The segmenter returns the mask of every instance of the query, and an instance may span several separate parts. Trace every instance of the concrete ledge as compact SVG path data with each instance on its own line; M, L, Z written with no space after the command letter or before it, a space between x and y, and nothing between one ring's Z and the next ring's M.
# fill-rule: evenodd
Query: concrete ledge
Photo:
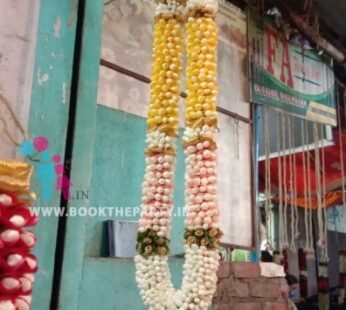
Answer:
M260 275L264 277L273 278L277 277L281 278L285 277L284 269L283 266L273 263L259 263L260 267Z

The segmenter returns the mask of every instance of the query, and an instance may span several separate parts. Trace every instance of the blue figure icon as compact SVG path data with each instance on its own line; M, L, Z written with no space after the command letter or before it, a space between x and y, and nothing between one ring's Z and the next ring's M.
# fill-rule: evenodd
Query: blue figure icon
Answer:
M30 160L36 163L36 175L37 179L40 184L40 192L43 202L49 202L52 197L55 179L55 175L54 164L49 153L46 151L48 147L49 143L47 138L43 137L37 137L32 141L27 140L22 142L19 148L20 153L25 156Z

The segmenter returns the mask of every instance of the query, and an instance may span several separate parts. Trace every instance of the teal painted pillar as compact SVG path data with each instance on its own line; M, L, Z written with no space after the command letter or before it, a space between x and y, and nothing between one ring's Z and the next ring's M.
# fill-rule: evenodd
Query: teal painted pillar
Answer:
M95 130L97 99L97 90L98 82L102 24L103 1L85 0L85 2L82 37L78 78L78 83L74 135L71 168L71 173L70 177L74 184L74 188L82 190L90 189L92 169ZM59 309L64 310L80 310L78 301L84 263L85 241L85 236L87 217L80 217L69 217L67 221L66 238L64 252L63 269L61 281L61 289L59 299ZM70 200L68 207L79 208L79 207L88 208L88 200Z
M29 134L31 138L38 136L46 136L49 141L49 151L51 155L58 154L63 157L65 150L66 131L68 119L72 69L75 40L75 30L77 11L77 0L62 0L56 1L42 0L41 2L36 51L34 75L32 89L32 99L29 120ZM34 229L37 236L37 245L34 250L39 262L39 268L34 286L32 305L31 309L40 310L50 309L50 304L56 245L58 217L54 216L44 217L40 215L38 226ZM40 189L33 175L33 189L37 194L38 199L35 205L37 207L47 206L60 207L60 194L56 190L53 197L49 204L44 204L40 197Z

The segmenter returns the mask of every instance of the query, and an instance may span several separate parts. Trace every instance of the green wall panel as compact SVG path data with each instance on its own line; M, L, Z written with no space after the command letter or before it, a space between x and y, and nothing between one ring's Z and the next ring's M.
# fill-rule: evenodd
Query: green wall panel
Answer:
M129 259L98 259L88 258L85 263L83 277L83 283L81 288L80 307L79 309L88 310L102 309L103 310L122 310L126 309L133 310L144 310L146 309L141 301L135 280L135 266L133 260ZM170 259L170 267L172 275L172 282L176 287L180 287L181 281L182 259Z
M145 118L117 110L102 106L98 106L97 111L95 142L93 153L92 178L90 192L90 206L95 207L110 207L116 209L119 216L115 216L111 219L126 220L138 220L139 214L126 216L126 211L132 211L128 208L139 208L141 200L141 184L143 179L145 167L145 158L144 154L145 144L146 120ZM102 255L104 242L103 233L103 221L111 218L107 217L103 218L97 217L88 218L86 237L87 244L86 251L87 256L97 257ZM184 205L184 159L181 140L181 136L178 142L178 157L176 173L176 187L174 197L175 209L172 213L180 214ZM183 233L184 225L182 216L175 216L173 220L172 238L172 254L183 254ZM125 208L122 214L120 208Z

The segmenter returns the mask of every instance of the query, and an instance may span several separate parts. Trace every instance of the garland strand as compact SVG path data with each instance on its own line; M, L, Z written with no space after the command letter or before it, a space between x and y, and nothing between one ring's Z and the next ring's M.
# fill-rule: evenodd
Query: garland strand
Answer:
M176 138L178 134L178 110L180 73L181 69L184 7L182 1L162 1L158 4L155 18L153 70L151 88L151 100L148 113L148 123L146 159L147 165L143 185L142 209L137 240L138 254L135 258L137 271L136 276L144 304L150 309L207 309L216 288L216 273L219 262L218 250L221 234L218 224L219 211L217 206L216 185L216 143L217 121L216 115L217 43L217 28L215 20L217 9L217 0L189 0L186 7L187 21L186 25L187 33L186 45L187 57L186 83L188 96L186 101L184 143L186 159L185 194L187 213L185 224L185 254L186 259L183 270L183 281L181 290L176 291L171 283L168 263L170 222L173 205L174 174L176 147Z

